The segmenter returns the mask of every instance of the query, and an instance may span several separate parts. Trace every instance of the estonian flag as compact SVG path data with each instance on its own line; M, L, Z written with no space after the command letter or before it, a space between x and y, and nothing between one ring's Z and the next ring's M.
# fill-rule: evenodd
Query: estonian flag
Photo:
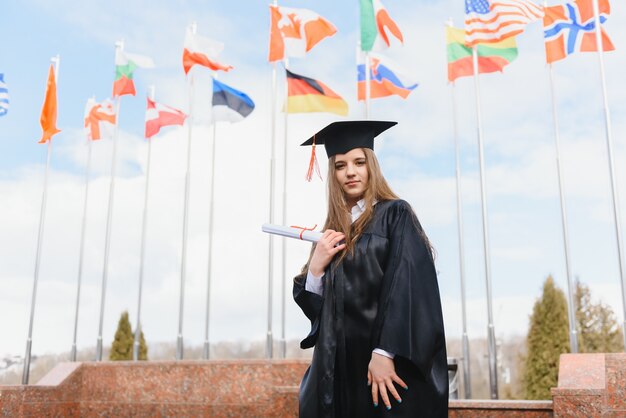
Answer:
M213 122L222 121L237 122L242 120L250 114L256 106L249 96L244 93L213 79L213 94L212 98L213 114Z

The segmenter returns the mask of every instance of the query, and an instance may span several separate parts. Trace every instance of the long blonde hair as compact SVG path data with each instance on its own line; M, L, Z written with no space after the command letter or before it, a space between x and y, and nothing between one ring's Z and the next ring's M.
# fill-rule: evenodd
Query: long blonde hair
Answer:
M368 171L368 183L363 198L365 200L364 211L353 224L351 217L351 213L342 187L336 177L335 170L335 156L330 157L328 165L327 187L328 211L323 230L331 229L345 233L346 249L339 255L339 262L354 249L355 244L373 217L374 213L374 203L399 199L387 182L383 175L375 153L370 148L362 148L366 159L366 167ZM435 250L415 217L414 221L433 259ZM315 248L313 244L307 263L303 266L302 274L306 273Z
M383 175L374 152L368 148L362 148L365 156L368 175L368 182L363 198L365 200L364 211L356 221L352 223L351 215L342 186L336 178L335 169L335 156L329 158L327 182L328 213L324 226L324 230L331 229L345 233L346 250L342 256L352 251L356 242L373 217L373 211L374 203L398 199L398 197L391 189Z

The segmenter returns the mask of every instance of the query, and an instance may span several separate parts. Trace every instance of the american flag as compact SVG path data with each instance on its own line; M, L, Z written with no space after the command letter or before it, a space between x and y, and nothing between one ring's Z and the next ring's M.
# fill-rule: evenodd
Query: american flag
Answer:
M497 42L516 35L522 32L527 24L542 18L544 14L544 8L528 0L465 0L465 28L466 32L465 39L467 45L471 46L481 43L490 43Z
M9 100L8 89L7 85L4 81L4 74L0 73L0 116L3 116L7 114L9 106Z

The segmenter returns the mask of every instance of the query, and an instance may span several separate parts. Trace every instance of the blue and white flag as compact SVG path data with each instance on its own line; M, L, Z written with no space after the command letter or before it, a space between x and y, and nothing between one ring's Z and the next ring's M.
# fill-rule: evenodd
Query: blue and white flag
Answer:
M214 122L221 121L237 122L242 120L250 114L255 109L255 104L248 95L213 79L213 85L212 108L213 116L212 118Z
M0 73L0 116L3 116L7 114L9 106L9 100L8 89L7 85L4 81L4 74Z

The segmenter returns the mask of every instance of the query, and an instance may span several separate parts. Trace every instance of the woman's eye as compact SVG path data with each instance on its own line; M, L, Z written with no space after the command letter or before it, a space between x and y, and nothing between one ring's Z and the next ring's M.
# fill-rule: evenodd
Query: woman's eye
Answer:
M358 160L357 162L356 160L356 164L357 166L361 166L365 165L366 161L365 163L365 160Z
M338 170L340 170L344 168L345 166L345 164L337 164L336 166L335 164L335 169Z

